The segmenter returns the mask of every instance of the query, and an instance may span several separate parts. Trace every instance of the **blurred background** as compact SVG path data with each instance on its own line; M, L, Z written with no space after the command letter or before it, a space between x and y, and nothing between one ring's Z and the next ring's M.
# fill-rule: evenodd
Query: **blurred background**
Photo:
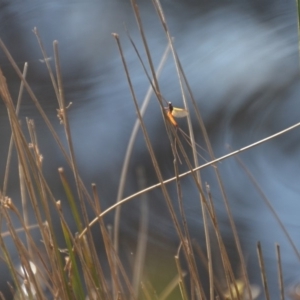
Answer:
M129 1L88 1L46 1L40 2L0 1L0 36L21 69L26 61L29 65L27 80L62 138L64 131L56 115L58 106L48 73L33 28L37 28L53 67L53 40L58 40L66 102L74 103L68 110L79 171L88 187L92 181L97 183L103 208L107 208L116 201L121 169L128 141L136 118L136 114L116 43L110 33L119 33L139 104L144 98L150 84L124 31L126 27L144 59L145 53ZM162 4L175 47L207 129L216 158L273 134L299 122L299 99L300 91L296 1L203 1L163 0ZM235 158L229 158L218 165L239 233L248 268L250 281L261 286L256 249L256 242L261 240L272 300L279 296L275 247L275 242L281 245L284 280L287 286L297 281L300 275L299 260L259 192ZM299 158L299 128L262 145L243 153L239 156L275 209L299 250L300 245ZM62 165L71 178L71 173L32 102L25 91L19 117L25 125L25 117L35 118L40 150L44 158L43 168L55 196L64 203L64 194L57 171ZM163 249L174 255L178 240L160 190L149 193L148 202L149 218L148 225L149 255L154 256ZM144 117L164 178L174 177L173 157L158 103L153 95ZM144 27L154 64L158 65L168 43L151 1L138 1ZM135 144L127 177L124 197L138 190L137 167L143 166L147 185L156 184L157 179L141 132ZM197 192L190 177L182 180L184 204L192 237L200 244L204 243L201 212ZM140 203L137 199L123 206L121 218L120 248L124 256L133 251L132 241L136 239L140 213ZM210 186L221 229L233 263L237 255L220 191L212 168L203 170L202 177ZM162 96L175 106L182 107L182 98L173 60L170 54L159 79ZM10 132L8 119L4 105L0 103L0 178L3 182ZM20 82L4 54L0 50L0 63L13 97L17 98ZM16 204L19 200L16 155L12 167L7 194ZM196 121L194 126L197 142L203 146L203 137ZM175 204L177 200L175 186L169 186ZM180 120L179 125L186 131L186 120ZM191 105L189 111L194 121L196 115ZM113 213L105 221L113 224ZM208 152L202 151L202 155L209 161ZM7 240L13 254L12 241Z

